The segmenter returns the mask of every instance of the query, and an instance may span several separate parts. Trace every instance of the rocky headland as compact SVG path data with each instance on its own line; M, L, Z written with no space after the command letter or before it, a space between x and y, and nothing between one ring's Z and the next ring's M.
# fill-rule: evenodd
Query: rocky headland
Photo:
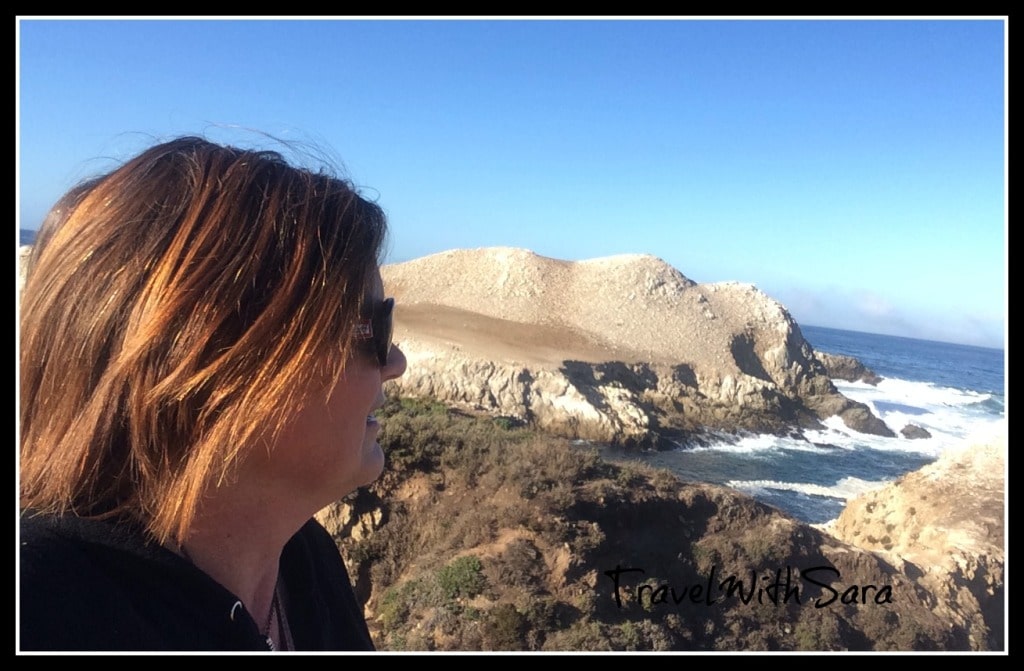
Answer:
M409 372L394 384L398 393L437 399L457 406L512 418L560 435L616 444L650 446L696 442L709 430L794 433L835 415L856 431L888 436L895 434L866 407L841 395L784 306L749 284L734 283L697 284L656 256L626 255L575 262L547 258L523 249L491 248L445 252L381 269L388 293L396 297L396 336L409 360Z

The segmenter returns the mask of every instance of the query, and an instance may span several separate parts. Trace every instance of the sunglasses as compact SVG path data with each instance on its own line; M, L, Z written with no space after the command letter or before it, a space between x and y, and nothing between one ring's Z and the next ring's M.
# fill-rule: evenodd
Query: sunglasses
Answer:
M391 347L393 324L392 317L394 305L394 298L389 298L375 305L371 316L362 320L357 324L355 338L365 344L377 358L381 367L386 367Z

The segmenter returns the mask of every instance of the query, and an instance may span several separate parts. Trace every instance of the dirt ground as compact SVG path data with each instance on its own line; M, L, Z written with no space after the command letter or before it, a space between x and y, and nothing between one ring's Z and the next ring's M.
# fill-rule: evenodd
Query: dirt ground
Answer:
M441 347L455 348L491 359L517 361L527 364L559 366L565 359L598 363L606 361L643 361L640 355L623 348L600 342L589 334L562 327L520 323L491 317L453 307L418 303L411 304L397 303L395 310L395 340L400 346L403 339L414 337L418 341Z

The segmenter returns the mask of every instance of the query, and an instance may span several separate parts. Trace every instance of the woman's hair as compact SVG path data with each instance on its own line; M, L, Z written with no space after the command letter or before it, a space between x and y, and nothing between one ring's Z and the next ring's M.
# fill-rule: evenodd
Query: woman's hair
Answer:
M204 491L224 481L249 448L276 435L312 394L339 377L354 346L354 331L370 290L387 227L380 207L360 197L351 184L328 174L292 167L278 153L243 150L188 136L152 147L114 171L76 186L55 205L44 222L31 257L21 305L20 426L21 507L40 512L137 519L161 542L186 536Z

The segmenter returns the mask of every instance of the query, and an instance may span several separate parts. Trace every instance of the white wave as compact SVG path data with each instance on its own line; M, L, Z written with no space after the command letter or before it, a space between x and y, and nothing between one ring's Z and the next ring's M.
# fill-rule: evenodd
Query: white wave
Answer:
M828 445L838 449L854 450L863 445L863 441L857 441L862 435L847 428L840 418L834 417L824 421L825 428L821 430L804 430L804 437L813 444Z
M993 416L971 417L955 411L918 415L899 411L879 412L871 408L897 435L893 438L858 432L846 426L841 418L833 416L823 420L824 429L804 430L802 439L763 434L748 434L740 436L723 436L710 444L685 448L693 452L715 452L744 455L767 454L777 450L798 451L813 454L827 454L837 449L853 451L867 449L891 452L909 452L937 457L946 450L974 437L973 443L986 437L1005 433L1005 419ZM898 432L910 423L927 430L931 434L930 438L908 439Z
M862 436L847 429L839 419L834 417L824 421L830 430L846 435L860 443L877 449L918 452L935 456L975 434L991 434L998 431L1005 417L975 410L978 404L992 397L987 394L940 386L934 384L889 378L874 386L858 382L836 382L837 389L848 398L863 403L892 430L898 434L907 425L912 424L928 430L932 438L908 440L901 435L889 439Z
M829 449L805 440L777 436L770 434L746 434L737 438L732 436L724 437L719 441L707 445L688 448L693 452L709 451L740 454L751 454L783 449L813 453L828 453Z
M937 385L933 383L911 381L888 377L875 386L860 382L833 381L837 389L843 394L851 399L866 403L880 399L894 403L920 407L926 410L945 407L950 408L960 408L981 402L992 396L988 394Z
M870 481L852 477L844 477L834 485L828 486L805 483L786 482L770 480L736 480L726 482L728 486L754 496L766 494L768 490L787 491L846 500L852 499L861 494L888 484L891 481Z
M814 442L827 442L846 449L854 450L867 448L891 452L912 452L936 457L949 446L958 442L959 438L947 434L934 427L926 426L916 417L914 423L927 429L932 433L932 438L924 439L908 439L897 433L897 437L888 437L861 433L847 427L840 417L832 416L822 422L829 430L825 433L817 432L818 439ZM896 433L906 425L904 424L887 423Z
M998 420L982 426L977 427L963 442L967 446L998 444L1005 450L1007 443L1007 428L1005 416Z

